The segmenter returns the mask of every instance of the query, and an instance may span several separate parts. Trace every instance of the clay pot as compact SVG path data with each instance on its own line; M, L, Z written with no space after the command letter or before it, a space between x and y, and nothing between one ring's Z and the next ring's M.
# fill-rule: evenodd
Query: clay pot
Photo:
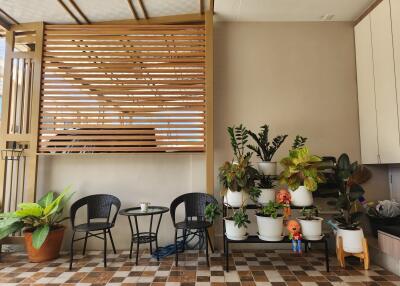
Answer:
M50 231L45 241L40 249L35 249L32 244L32 231L28 230L24 231L25 246L28 256L30 262L42 262L52 260L58 258L63 240L65 227L64 226L60 226L55 229Z

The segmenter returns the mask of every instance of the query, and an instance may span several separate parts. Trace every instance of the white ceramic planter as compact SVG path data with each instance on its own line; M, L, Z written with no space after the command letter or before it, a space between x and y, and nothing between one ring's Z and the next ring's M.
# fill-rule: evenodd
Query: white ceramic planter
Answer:
M306 187L305 186L301 186L294 191L293 191L289 189L289 190L291 197L291 204L294 206L303 207L312 206L313 204L313 199L312 192L308 191Z
M249 200L249 195L248 193L243 191L237 192L233 192L229 189L228 189L226 194L224 197L224 203L229 205L233 207L237 207L246 206Z
M337 231L337 238L342 236L343 245L343 249L345 252L354 253L359 253L363 252L363 240L364 236L363 231L362 229L352 230L343 229L339 228Z
M256 215L257 222L258 228L259 238L263 240L270 241L281 241L283 238L283 217L281 216L276 218L260 216Z
M297 218L301 226L301 230L304 238L308 240L320 240L322 235L322 226L323 218L317 217L316 217L312 220L306 220L300 217L301 218Z
M271 175L273 176L277 174L277 163L275 162L269 162L263 161L257 163L259 171L265 175Z
M234 221L226 218L223 220L225 221L225 225L226 235L228 239L237 240L243 240L247 238L247 228L243 226L241 227L240 228L235 225Z
M262 205L266 205L267 204L271 201L275 202L276 191L273 189L260 189L261 191L261 193L258 199L257 200L258 203Z

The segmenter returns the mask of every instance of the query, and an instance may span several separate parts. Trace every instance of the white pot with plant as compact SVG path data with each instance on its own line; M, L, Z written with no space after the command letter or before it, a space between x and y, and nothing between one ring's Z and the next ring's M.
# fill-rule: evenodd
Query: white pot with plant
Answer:
M261 130L257 135L251 131L248 132L251 137L253 138L257 145L250 145L252 144L247 145L248 148L254 151L261 160L261 162L258 162L258 167L260 172L265 175L271 176L275 176L277 173L277 163L272 161L273 156L285 140L288 135L279 135L274 138L271 143L269 140L269 126L265 124L265 125L261 126Z
M258 173L256 169L250 164L251 153L243 153L248 139L248 131L241 125L237 127L233 126L228 128L228 133L229 133L234 154L234 158L231 162L227 161L219 168L219 179L223 188L224 203L232 207L241 207L242 205L246 206L249 200L250 196L254 196L253 192L257 191L255 187L255 180L257 179Z
M303 208L302 212L302 216L297 218L301 226L302 234L305 239L310 240L320 240L322 237L322 226L323 218L319 217L318 216L318 209L316 208Z
M233 209L232 207L232 215L224 218L226 235L227 238L233 240L245 240L247 237L247 226L250 222L248 218L248 215L244 206L243 206L238 209Z
M360 226L360 219L363 214L364 213L358 210L360 207L358 202L363 196L365 192L361 185L371 178L371 171L364 166L355 162L351 163L347 154L342 154L338 159L335 168L335 176L337 179L339 187L339 198L334 202L341 213L333 218L338 222L337 238L342 237L343 251L350 253L359 253L363 252L364 248L363 242L364 238L363 230Z
M258 235L261 240L270 241L281 241L283 238L283 215L279 211L283 209L283 205L279 203L273 202L271 201L266 205L259 210L256 215L258 230Z
M257 197L256 201L258 204L265 205L269 203L270 202L275 202L276 192L274 188L275 187L272 176L268 176L266 175L260 174L259 181L257 186L260 191L260 195Z
M310 154L309 149L304 144L307 139L297 135L292 148L289 152L289 156L282 159L280 163L283 167L283 170L280 175L280 183L283 185L287 185L291 196L291 205L299 207L308 207L313 205L313 199L312 192L317 191L318 184L324 182L325 180L323 173L319 170L319 165L322 160L320 157Z

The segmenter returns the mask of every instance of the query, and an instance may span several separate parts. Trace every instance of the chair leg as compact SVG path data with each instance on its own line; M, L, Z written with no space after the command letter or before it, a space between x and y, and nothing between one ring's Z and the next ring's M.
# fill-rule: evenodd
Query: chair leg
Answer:
M175 245L175 265L178 266L178 253L179 249L178 251L177 239L178 229L175 229L175 239L174 237Z
M206 252L207 266L210 267L209 259L208 246L209 248L208 243L208 234L207 229L204 229L205 242Z
M72 235L70 246L70 261L69 270L73 269L72 268L73 258L73 247L75 234L75 230Z
M86 232L84 241L84 245L82 253L82 255L85 255L87 243L88 235L90 233Z
M183 240L182 251L184 252L186 248L187 232L189 231L185 229L183 231Z
M210 246L212 253L214 253L214 250L211 239L210 240L210 236L207 228L206 233L208 240L208 242Z
M116 250L112 236L111 231L112 230L108 229L108 233L110 237L110 239L112 246L114 254L116 254Z
M103 256L104 264L104 268L108 267L107 266L107 231L105 230L103 230L104 242L104 258Z

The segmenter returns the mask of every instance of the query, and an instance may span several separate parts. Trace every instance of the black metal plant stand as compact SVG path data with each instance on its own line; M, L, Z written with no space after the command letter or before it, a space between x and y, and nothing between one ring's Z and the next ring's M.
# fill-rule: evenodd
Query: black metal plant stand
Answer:
M158 249L158 233L161 220L163 214L169 211L169 208L160 206L149 206L147 211L141 211L141 207L136 207L124 209L119 212L122 215L127 216L129 221L131 232L130 254L130 258L132 258L133 243L136 243L136 265L138 265L139 256L139 245L142 244L149 243L150 249L150 253L153 254L152 242L155 242L156 250ZM138 216L150 216L150 224L149 231L145 232L139 232ZM157 225L155 231L153 231L153 224L154 216L159 215ZM135 228L133 227L132 218L134 218ZM157 251L157 259L159 262L159 256Z
M225 266L225 271L229 272L229 244L232 243L238 244L245 243L282 243L291 244L292 242L287 235L280 241L268 241L262 240L256 235L249 235L246 239L242 240L234 240L227 238L226 234L225 223L223 225L224 250ZM302 241L305 247L305 252L307 252L311 243L317 243L324 244L325 256L325 261L326 271L329 272L329 257L328 238L328 234L324 234L320 240L309 240L303 239ZM228 206L224 204L223 207L223 217L227 217ZM257 205L248 205L245 209L258 209ZM291 209L302 209L302 208L292 206ZM314 208L313 206L308 208Z

